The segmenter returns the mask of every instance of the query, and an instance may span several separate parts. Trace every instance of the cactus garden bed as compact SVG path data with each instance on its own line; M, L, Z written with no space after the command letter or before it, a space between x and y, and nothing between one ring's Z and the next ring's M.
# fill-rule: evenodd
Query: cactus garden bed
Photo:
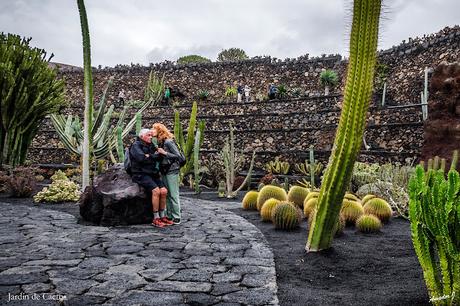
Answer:
M274 229L273 224L261 222L258 212L246 211L239 208L232 211L247 219L261 230L273 249L276 263L278 290L278 297L281 305L430 305L421 269L412 246L410 235L410 225L408 221L396 218L385 225L380 233L374 234L365 234L357 233L355 228L346 228L344 234L334 240L332 249L323 253L306 253L304 248L307 240L307 222L303 221L299 229L288 232Z

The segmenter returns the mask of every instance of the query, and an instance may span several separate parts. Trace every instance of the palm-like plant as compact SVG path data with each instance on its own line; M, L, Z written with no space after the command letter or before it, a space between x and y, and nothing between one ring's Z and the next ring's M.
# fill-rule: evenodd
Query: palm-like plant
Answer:
M338 81L338 77L336 72L332 70L325 70L321 72L320 77L320 82L325 88L325 95L329 95L330 86L331 87L337 85Z

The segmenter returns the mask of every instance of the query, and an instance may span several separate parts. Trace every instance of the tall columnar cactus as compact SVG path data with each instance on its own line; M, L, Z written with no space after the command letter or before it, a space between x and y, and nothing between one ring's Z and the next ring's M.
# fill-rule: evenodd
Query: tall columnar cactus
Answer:
M64 105L64 82L56 78L56 71L50 68L48 63L51 59L52 55L47 59L46 51L29 46L30 40L16 35L0 33L0 164L7 164L13 166L19 165L25 162L28 148L37 132L41 122L47 115L57 111Z
M409 188L410 197L409 208L413 244L420 263L431 300L436 305L460 305L460 176L456 170L450 170L446 179L442 171L429 170L425 172L421 166L417 166L416 172L410 181Z
M200 132L199 128L196 132L194 144L193 156L194 166L194 185L195 193L198 194L200 193L200 188L199 184L201 180L200 163L199 150L200 152Z
M139 135L140 131L142 128L142 113L138 112L137 112L135 116L136 135Z
M121 164L124 160L124 150L122 132L123 130L121 126L117 127L117 150L118 160Z
M92 142L91 131L93 116L93 84L92 77L90 37L87 17L84 0L77 0L77 3L79 11L82 34L83 42L84 85L85 104L84 113L83 138L82 157L82 191L90 184L90 178L89 174L90 166L90 161L92 153Z
M185 175L190 174L193 170L194 163L193 158L193 152L195 141L195 132L197 128L197 113L198 109L195 101L192 106L188 128L186 138L184 137L182 125L181 125L179 112L176 109L175 113L174 130L174 135L177 143L184 153L186 159L186 163L180 170L180 181L182 182ZM200 148L204 140L205 121L201 119L198 123L198 128L200 131L200 138L199 142Z
M350 55L341 116L328 166L322 184L316 216L310 228L306 247L306 251L319 251L330 247L334 236L334 227L339 217L343 197L350 182L354 163L360 150L365 124L366 115L371 97L376 58L379 22L381 6L381 0L354 0L352 25L350 41Z
M456 170L458 161L459 153L459 151L454 149L453 154L452 160L450 168L452 170Z

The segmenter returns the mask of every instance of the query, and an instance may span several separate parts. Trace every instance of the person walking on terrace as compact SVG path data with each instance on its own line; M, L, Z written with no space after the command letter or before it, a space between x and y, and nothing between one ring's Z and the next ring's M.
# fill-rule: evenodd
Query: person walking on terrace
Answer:
M250 94L251 88L247 85L245 85L244 88L245 102L249 102L250 100Z
M154 217L153 218L152 225L160 228L172 224L165 216L167 190L161 178L160 171L160 164L167 153L161 148L152 142L152 132L148 129L142 129L139 133L138 137L131 147L130 152L132 179L134 182L145 188L146 191L151 192L151 197L153 213Z
M166 126L160 123L155 123L152 128L152 136L157 138L159 147L164 149L166 154L161 163L160 170L163 175L164 182L168 191L166 206L166 217L175 224L181 224L181 209L179 195L179 173L181 165L185 160L185 156L182 154L174 140L174 136L166 127Z

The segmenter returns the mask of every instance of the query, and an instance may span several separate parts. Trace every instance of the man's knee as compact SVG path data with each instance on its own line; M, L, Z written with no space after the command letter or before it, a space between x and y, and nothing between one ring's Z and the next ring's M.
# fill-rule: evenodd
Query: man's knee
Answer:
M161 196L166 196L168 192L168 190L164 187L160 189Z
M156 197L159 197L161 195L161 191L160 188L157 187L152 190L152 195Z

